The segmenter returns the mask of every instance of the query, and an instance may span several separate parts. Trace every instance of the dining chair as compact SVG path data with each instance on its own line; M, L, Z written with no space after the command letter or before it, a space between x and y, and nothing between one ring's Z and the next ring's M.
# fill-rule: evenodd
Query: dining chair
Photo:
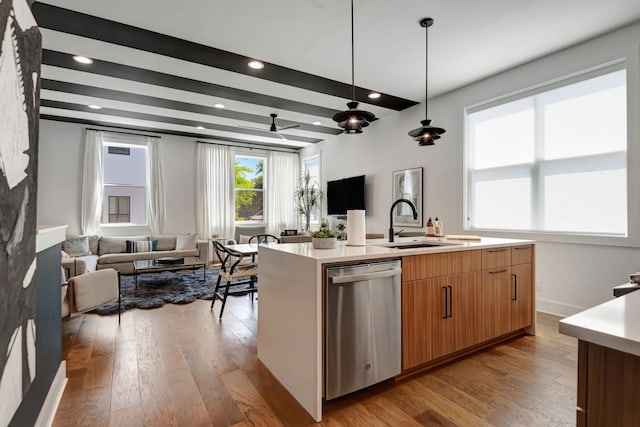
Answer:
M211 310L213 310L214 304L217 299L221 301L221 307L219 316L221 320L228 296L238 296L250 294L252 297L257 291L257 264L242 262L245 256L241 253L227 247L217 240L213 240L214 250L217 256L221 261L211 305ZM224 283L221 282L224 278Z
M269 234L258 234L251 236L248 243L254 243L261 244L274 242L276 243L280 243L280 239L277 237L273 235Z

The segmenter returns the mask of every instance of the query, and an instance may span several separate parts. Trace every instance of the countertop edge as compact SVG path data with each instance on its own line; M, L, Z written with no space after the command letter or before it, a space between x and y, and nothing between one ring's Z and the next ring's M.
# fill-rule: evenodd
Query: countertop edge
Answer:
M450 243L425 248L397 249L384 246L392 243L382 239L368 241L367 246L348 246L340 242L335 249L313 249L311 243L285 243L279 244L273 243L261 246L295 256L314 259L321 264L327 264L343 262L362 261L377 259L399 258L406 256L484 249L522 245L535 245L535 240L483 238L481 241L465 241L459 240L454 243L439 239L432 239L400 238L394 243L409 243L433 240L435 242Z
M637 326L637 319L629 318L633 314L628 315L627 310L634 313L640 313L640 290L606 302L559 321L559 332L578 339L634 355L640 356L640 337L632 337L628 335L624 335L628 329L627 326ZM618 332L610 332L614 327ZM634 311L633 307L638 307Z
M39 253L65 240L65 235L68 225L37 225L36 228L37 231L36 236L36 253Z

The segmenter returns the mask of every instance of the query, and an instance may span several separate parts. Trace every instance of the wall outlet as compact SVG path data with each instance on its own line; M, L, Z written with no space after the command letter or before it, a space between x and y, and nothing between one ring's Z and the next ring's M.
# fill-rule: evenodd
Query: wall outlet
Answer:
M540 280L536 280L536 293L541 293L542 287L541 282Z

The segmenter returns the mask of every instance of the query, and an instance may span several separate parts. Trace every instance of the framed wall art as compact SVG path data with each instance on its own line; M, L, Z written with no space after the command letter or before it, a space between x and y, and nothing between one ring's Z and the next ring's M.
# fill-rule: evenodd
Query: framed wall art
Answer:
M393 187L392 201L400 199L406 199L411 201L414 205L418 213L418 218L414 219L411 207L404 203L398 204L394 210L393 215L393 220L394 226L417 227L422 227L423 221L423 167L406 169L393 172Z

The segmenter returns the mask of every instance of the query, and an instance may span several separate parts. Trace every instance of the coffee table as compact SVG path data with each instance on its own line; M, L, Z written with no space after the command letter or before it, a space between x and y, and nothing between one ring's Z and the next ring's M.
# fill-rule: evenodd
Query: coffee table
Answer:
M176 271L188 269L197 270L195 269L203 268L203 281L206 281L206 263L198 258L196 257L184 257L184 261L182 263L170 264L160 263L155 260L139 260L133 261L134 270L133 274L135 278L135 285L137 290L137 280L139 274L170 271Z

